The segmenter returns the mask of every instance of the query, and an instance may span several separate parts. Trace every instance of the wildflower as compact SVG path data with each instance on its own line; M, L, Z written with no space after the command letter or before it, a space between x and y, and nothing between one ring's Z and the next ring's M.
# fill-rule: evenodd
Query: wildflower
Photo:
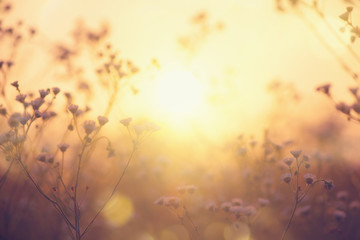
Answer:
M351 109L353 109L356 113L360 114L360 103L358 102L354 103L351 107Z
M307 206L304 206L298 209L298 213L303 216L305 216L309 214L311 209L311 206L309 205L305 205Z
M348 192L346 191L339 191L338 193L337 191L336 197L338 200L345 201L348 199Z
M350 13L352 12L353 8L354 7L350 6L346 8L346 11Z
M168 197L167 196L164 200L164 205L168 207L172 207L176 209L180 206L180 202L181 202L180 198L172 196Z
M355 211L360 211L360 201L356 200L352 201L349 205L350 210Z
M205 205L205 209L211 212L216 212L218 209L218 207L216 203L212 201L210 202Z
M83 126L85 131L87 135L91 134L96 128L95 122L91 120L85 120Z
M239 149L238 147L237 154L240 156L245 156L247 152L247 148L245 147L240 147Z
M256 209L255 207L250 205L250 206L245 207L244 212L247 216L251 216L255 214L257 210Z
M18 118L18 121L23 125L25 125L30 118L29 116L22 116Z
M232 201L231 200L233 206L240 206L244 203L243 202L240 198L233 198Z
M349 90L356 98L358 90L360 88L356 87L351 87L353 88L349 88Z
M302 150L293 150L289 152L297 159L300 155L302 152Z
M19 87L18 81L15 81L10 84L15 87L17 90Z
M303 153L302 159L304 162L308 162L309 160L309 156L304 154Z
M265 206L269 205L270 201L268 199L262 198L258 198L258 200L257 200L261 207L265 207Z
M307 184L311 185L312 184L316 181L316 176L310 173L306 173L305 175L304 173L304 179L306 183Z
M332 190L335 186L332 180L328 179L327 180L323 180L323 185L326 190Z
M107 117L103 116L98 116L98 118L97 118L100 125L101 126L105 125L108 121L109 121Z
M54 154L48 154L46 157L46 162L50 163L51 164L54 162L55 156Z
M16 97L16 101L20 102L21 103L25 103L25 99L27 95L25 94L18 94Z
M36 98L36 99L31 101L31 103L30 103L34 110L38 110L44 102L43 98Z
M42 114L39 110L35 110L34 114L36 118L38 118L42 117Z
M40 97L43 99L44 98L50 93L50 89L44 90L45 89L40 89L42 90L39 90Z
M346 217L346 213L344 211L338 210L334 210L333 214L335 218L337 221L341 221L345 219Z
M285 183L289 183L291 181L292 177L293 176L289 173L286 173L281 176L281 181L282 179Z
M47 161L46 160L46 154L45 153L41 153L37 155L36 160L43 162Z
M158 205L163 205L164 203L165 196L162 196L153 202L155 203L153 204Z
M5 116L6 116L7 112L6 108L2 106L0 106L0 115Z
M199 188L193 185L188 185L190 186L186 186L186 189L189 194L194 194L198 189Z
M186 192L186 190L184 186L180 186L175 189L181 194L185 194Z
M144 124L144 126L146 129L147 130L153 132L160 130L160 127L154 123L150 122L148 122Z
M330 90L331 84L324 84L324 85L317 87L316 90L317 91L324 93L325 95L330 96Z
M229 211L235 215L236 217L237 218L238 218L244 213L245 209L243 207L239 206L231 206Z
M57 87L53 87L52 90L55 96L56 95L60 92L60 89Z
M305 163L305 168L308 169L312 166L308 163Z
M135 132L137 136L139 136L147 129L142 125L136 125L133 127Z
M229 212L231 207L232 207L232 203L230 202L223 202L220 206L221 210L223 210L225 212Z
M71 145L64 143L59 144L57 145L59 149L61 152L65 152L69 147Z
M19 126L19 119L21 116L21 114L16 112L17 113L13 113L10 117L9 116L8 123L11 128L15 128Z
M122 124L126 127L128 127L132 120L132 118L130 117L128 118L127 118L120 120L121 125Z
M290 157L286 158L283 160L284 163L290 167L294 160L294 158Z
M72 114L76 114L76 113L78 109L78 105L72 104L71 103L68 107L68 109Z
M336 109L341 112L347 115L351 114L350 113L351 107L343 102L339 102L341 103L336 104Z
M339 18L343 20L344 21L348 22L349 20L350 12L348 11L344 13L339 16Z

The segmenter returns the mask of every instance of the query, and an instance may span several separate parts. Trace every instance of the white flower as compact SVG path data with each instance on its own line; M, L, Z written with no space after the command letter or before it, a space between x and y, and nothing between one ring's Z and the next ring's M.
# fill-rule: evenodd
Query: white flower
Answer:
M306 183L307 184L311 185L312 184L316 181L316 176L310 173L306 173L305 175L304 173L304 179Z

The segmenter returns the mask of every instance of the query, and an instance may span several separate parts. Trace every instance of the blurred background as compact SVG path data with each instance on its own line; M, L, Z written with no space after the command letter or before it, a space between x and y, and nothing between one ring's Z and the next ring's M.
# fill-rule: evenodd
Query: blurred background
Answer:
M347 88L358 86L359 43L351 38L355 34L340 16L352 5L351 20L354 25L359 22L359 1L310 1L218 0L178 1L152 0L119 1L61 0L1 1L2 6L11 6L11 11L0 12L2 32L0 50L0 60L14 62L14 67L4 75L2 88L11 103L17 94L10 82L18 81L24 93L58 86L62 94L53 106L58 112L57 119L47 126L38 144L29 149L34 155L45 148L55 151L57 144L64 140L63 134L70 117L66 110L66 103L77 103L81 109L90 109L84 120L106 115L110 121L101 131L113 142L116 156L107 162L103 151L92 153L93 164L84 171L84 182L95 189L83 198L89 199L89 217L108 194L116 178L117 170L124 167L124 161L131 152L131 138L119 121L131 117L134 124L154 123L160 130L146 136L114 198L85 239L256 239L262 239L267 235L279 240L288 213L273 222L269 221L281 208L283 201L291 204L291 197L279 192L288 190L280 180L280 173L287 172L281 164L282 158L290 155L289 150L300 149L317 159L310 171L331 178L340 161L346 170L358 162L358 120L350 121L334 107L341 101L352 105L353 97ZM245 221L223 215L216 216L198 212L212 202L220 203L235 198L243 198L249 205L261 197L268 198L273 205L254 226ZM194 220L184 224L179 216L186 218L185 212L167 211L152 202L164 195L176 195L178 186L194 186L199 192L195 195L182 198L183 202L190 201ZM22 32L33 29L37 33L17 45L6 38L7 25ZM19 212L18 220L8 228L9 239L25 239L23 234L15 235L20 221L31 229L30 216ZM288 239L301 239L311 236L315 239L339 239L337 235L321 235L325 230L302 236L299 229ZM126 65L126 73L105 72L109 66L108 60L121 59L120 65ZM259 179L273 182L272 191L256 190L254 181L263 186ZM46 240L54 237L40 226L29 239L39 239L42 231ZM331 84L331 99L315 89L324 84ZM328 232L340 230L353 236L353 232L331 222ZM67 239L66 227L60 224L58 239ZM343 180L345 190L356 184L351 177ZM21 105L8 104L13 111L20 111ZM31 202L27 197L18 195L17 201ZM272 166L259 164L262 160L276 163ZM76 145L76 138L69 135L67 141ZM331 215L336 207L331 203L332 210L323 210ZM2 162L2 168L7 170L8 162ZM276 153L276 146L281 146L282 153ZM69 171L74 168L69 162L66 167ZM357 190L348 194L357 198ZM309 202L316 204L319 200L314 198ZM324 198L337 197L335 193ZM249 234L259 229L257 235ZM110 179L102 178L109 173ZM71 99L64 94L71 93Z

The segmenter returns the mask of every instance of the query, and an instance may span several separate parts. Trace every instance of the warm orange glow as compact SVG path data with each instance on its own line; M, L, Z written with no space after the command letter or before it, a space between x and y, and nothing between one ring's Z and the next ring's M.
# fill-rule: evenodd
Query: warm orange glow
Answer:
M204 89L200 82L194 75L187 71L181 70L173 70L165 72L159 76L159 80L156 85L156 98L159 111L171 117L182 118L190 116L199 111L201 111L204 106Z

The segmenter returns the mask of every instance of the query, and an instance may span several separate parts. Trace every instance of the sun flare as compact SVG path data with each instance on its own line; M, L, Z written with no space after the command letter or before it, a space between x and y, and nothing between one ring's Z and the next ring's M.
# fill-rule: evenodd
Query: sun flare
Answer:
M156 100L161 112L174 116L179 117L183 117L192 115L201 108L204 102L204 88L198 79L194 75L187 71L181 70L174 70L163 73L159 78L156 88Z

